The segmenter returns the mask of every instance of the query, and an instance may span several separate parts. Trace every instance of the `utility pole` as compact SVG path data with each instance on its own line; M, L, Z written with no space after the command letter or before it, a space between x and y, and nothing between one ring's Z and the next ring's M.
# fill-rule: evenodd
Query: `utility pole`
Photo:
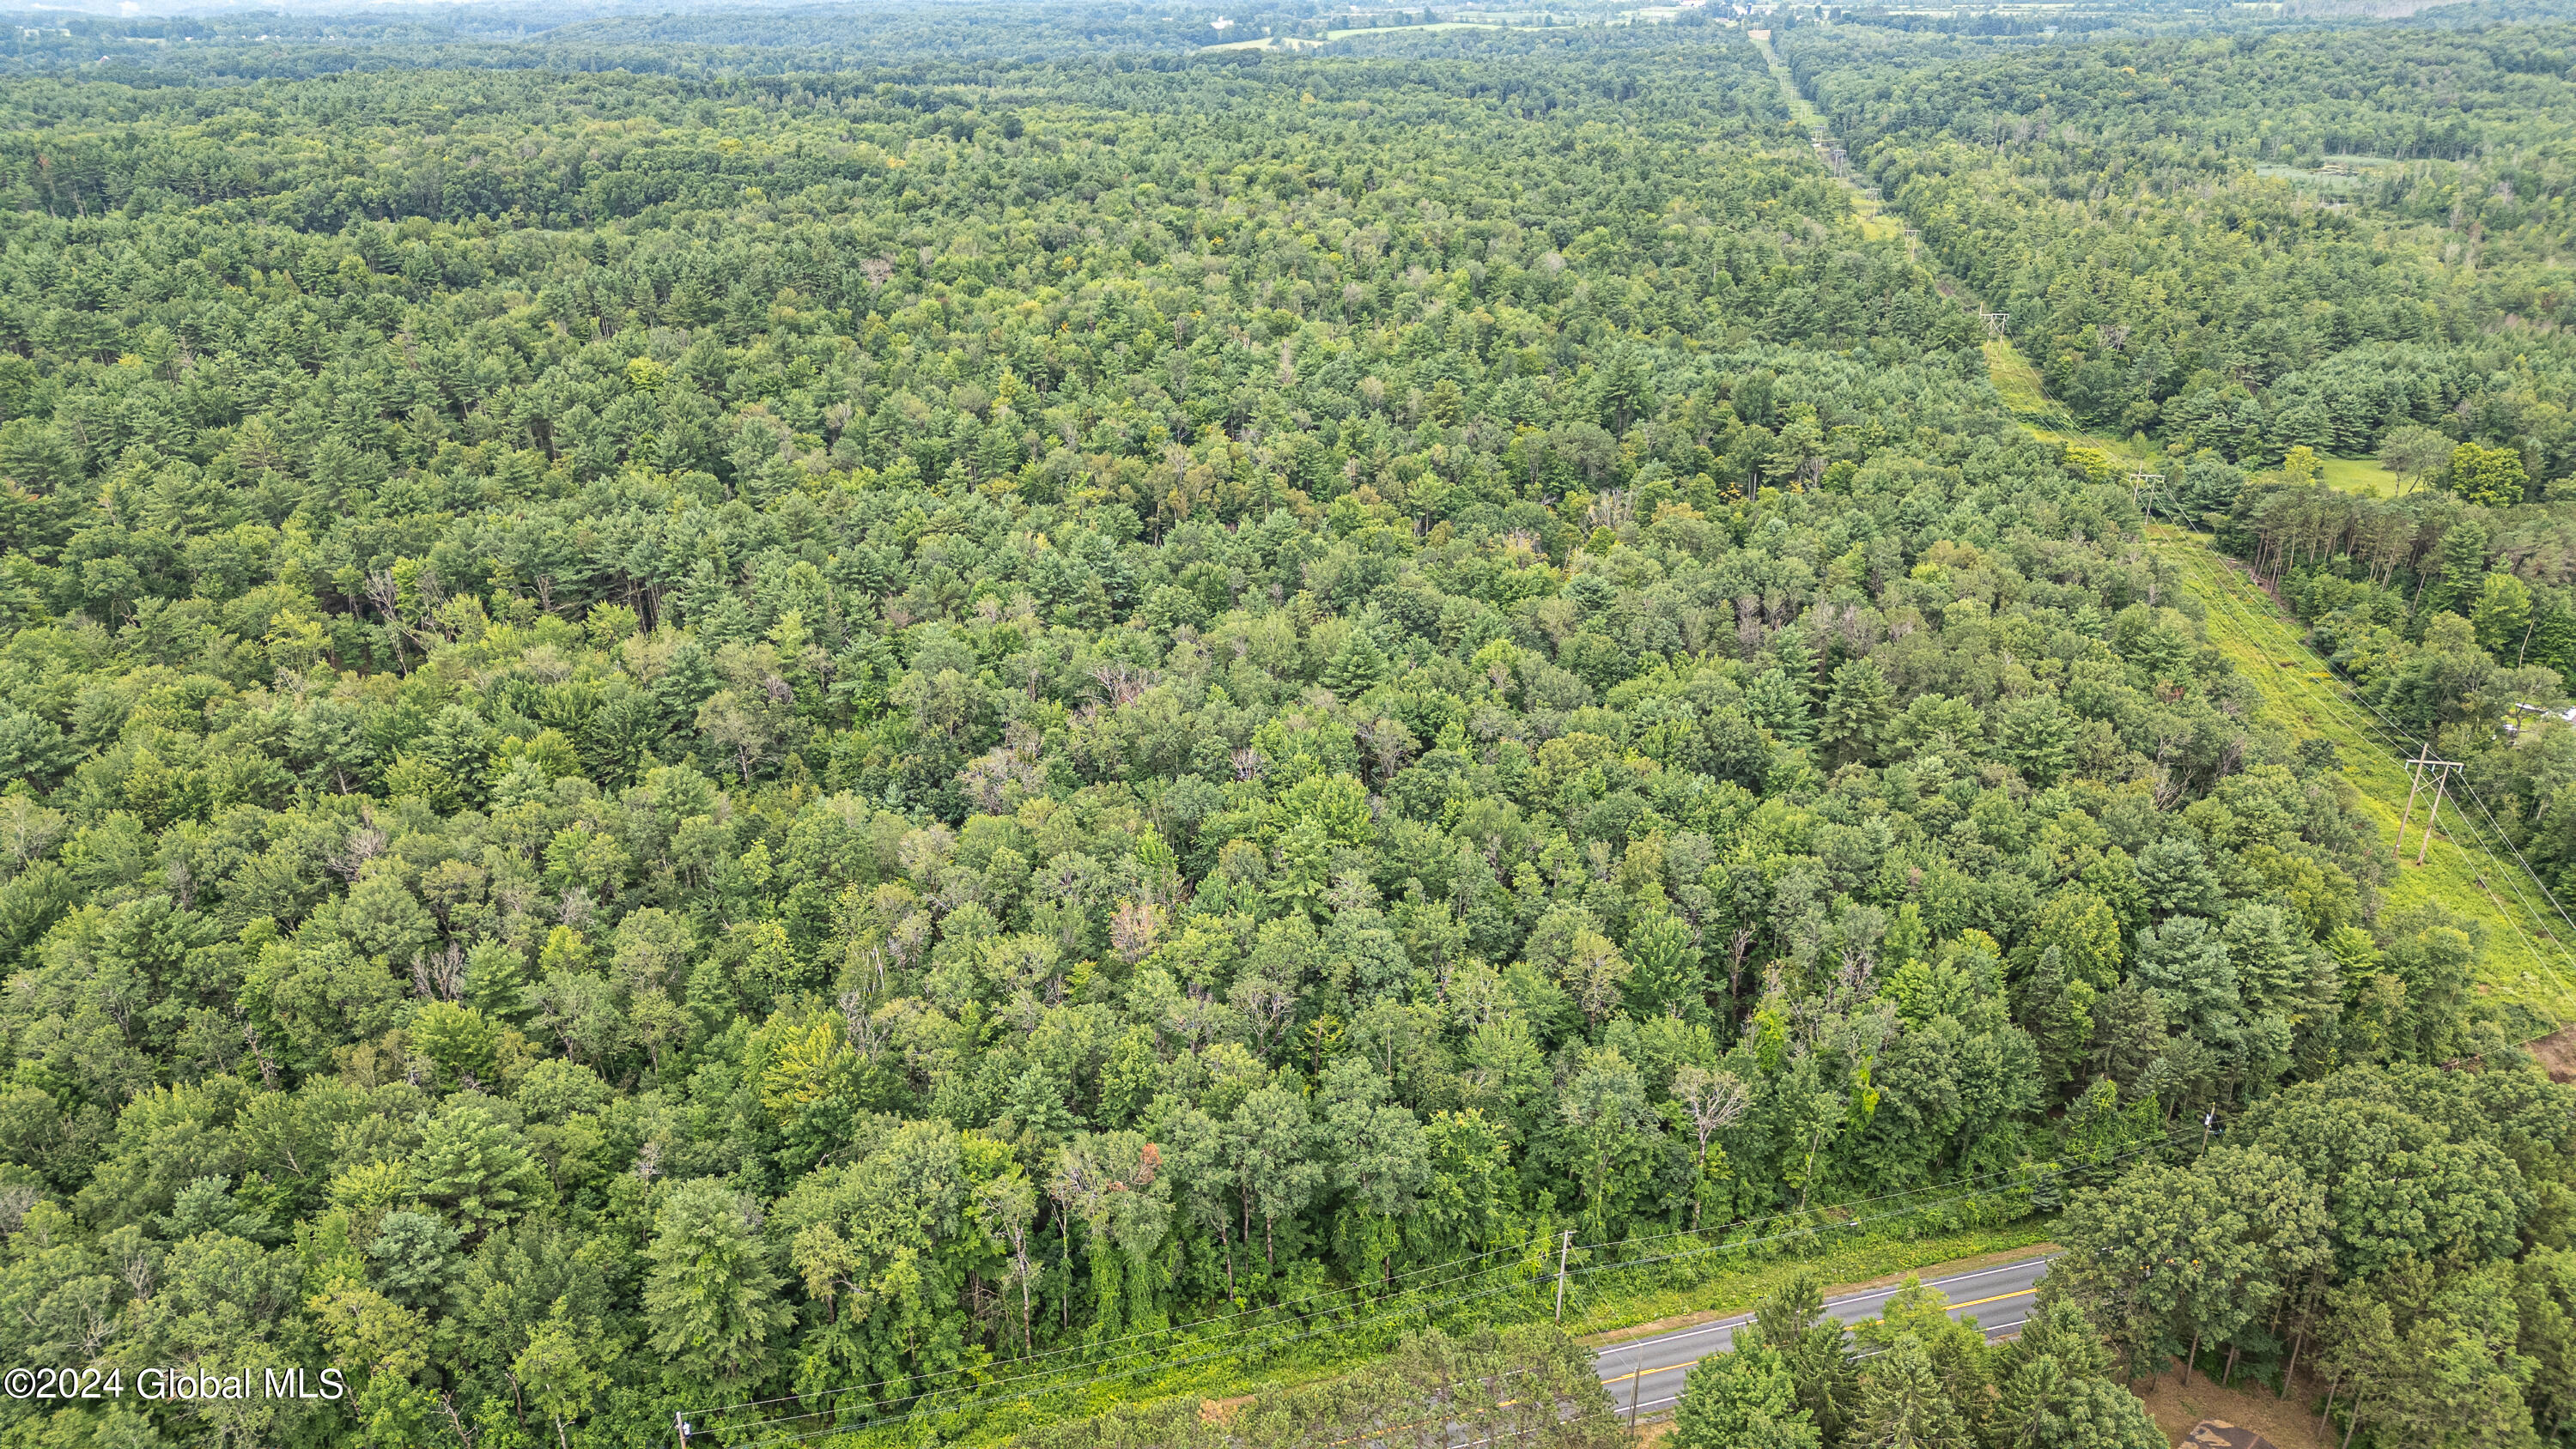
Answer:
M2423 766L2429 761L2429 742L2419 746L2419 755L2413 760L2405 762L2410 765L2410 794L2397 829L2397 851L2401 858L2403 837L2420 787Z
M2424 865L2429 854L2429 844L2434 834L2440 806L2446 797L2447 781L2458 766L2450 762L2442 762L2446 767L2437 778L2437 797L2428 810L2427 825L2419 847L2418 866Z
M1573 1232L1567 1229L1562 1235L1560 1251L1560 1264L1557 1276L1555 1311L1555 1321L1561 1325L1566 1283L1566 1264Z
M2133 506L2141 506L2152 516L2154 504L2153 500L2165 480L2165 474L2143 471L2133 471L2128 475L2133 497ZM2142 484L2146 487L2145 502L2141 505Z
M2201 1142L2201 1151L2205 1154L2210 1136L2214 1125L2214 1107L2205 1112L2204 1121L2204 1130Z
M2414 777L2407 806L2401 817L2396 845L2396 855L2402 865L2404 831L2411 816L2411 809L2427 771L2431 771L2436 783L2436 796L2429 810L2425 830L2419 844L2418 866L2426 864L2440 806L2447 797L2447 780L2463 767L2461 763L2431 757L2428 741L2419 748L2419 756L2408 762L2412 768Z
M1632 1362L1634 1371L1630 1377L1631 1386L1630 1429L1633 1438L1637 1424L1643 1372L1642 1361L1644 1347L1641 1343Z

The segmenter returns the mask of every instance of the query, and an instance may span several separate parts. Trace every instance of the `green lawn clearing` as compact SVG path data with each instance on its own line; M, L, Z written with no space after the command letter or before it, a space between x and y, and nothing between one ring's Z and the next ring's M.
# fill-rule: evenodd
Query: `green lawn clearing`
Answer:
M2387 471L2374 459L2325 458L2319 480L2334 489L2363 496L2380 497L2394 496L2399 482L2398 476Z

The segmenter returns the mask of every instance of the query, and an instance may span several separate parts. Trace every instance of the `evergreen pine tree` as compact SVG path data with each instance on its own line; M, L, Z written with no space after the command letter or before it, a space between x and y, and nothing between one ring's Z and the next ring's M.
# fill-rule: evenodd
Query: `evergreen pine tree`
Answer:
M1807 643L1801 630L1793 626L1780 631L1772 642L1771 652L1776 667L1799 692L1802 699L1811 703L1816 697L1818 658L1815 652Z
M1781 669L1775 668L1760 674L1745 692L1745 710L1755 722L1769 729L1783 744L1803 745L1813 736L1815 725L1804 690Z
M1920 1340L1910 1335L1900 1338L1864 1379L1855 1442L1873 1449L1967 1449L1970 1440L1960 1414L1941 1391L1931 1360Z
M1384 679L1388 671L1388 660L1377 647L1365 628L1354 629L1349 640L1329 664L1323 676L1323 683L1338 696L1346 700L1358 697Z
M1821 1279L1811 1271L1802 1271L1756 1307L1753 1331L1780 1351L1794 1383L1798 1401L1825 1442L1838 1442L1852 1421L1852 1363L1847 1350L1847 1330L1841 1322L1825 1315Z
M1875 758L1885 728L1895 712L1893 690L1877 662L1866 658L1846 662L1835 671L1818 741L1844 762L1867 762Z
M1809 1413L1799 1407L1794 1383L1785 1359L1749 1329L1734 1350L1706 1356L1689 1370L1672 1440L1676 1449L1815 1449L1821 1439Z
M1625 951L1634 969L1622 986L1631 1011L1642 1017L1670 1014L1692 1020L1706 1016L1706 981L1700 955L1687 926L1657 900L1656 909L1642 912L1629 928Z
M2576 675L2576 608L2571 608L2567 596L2555 590L2542 592L2536 605L2527 640L2519 646L2516 658L2520 664L2544 664L2558 669L2564 674Z

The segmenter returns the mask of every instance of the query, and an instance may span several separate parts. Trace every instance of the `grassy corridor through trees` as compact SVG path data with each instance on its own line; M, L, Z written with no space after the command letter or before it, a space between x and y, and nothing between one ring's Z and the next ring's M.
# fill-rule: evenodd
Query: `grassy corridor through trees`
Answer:
M2258 719L2302 739L2331 742L2358 813L2377 832L2382 873L2374 883L2388 911L2433 904L2476 923L2486 933L2474 988L2484 1006L2505 1015L2524 1039L2541 1036L2576 1018L2576 928L2513 852L2498 823L2477 798L2455 793L2443 806L2435 843L2423 865L2414 864L2431 792L2415 801L2402 858L2390 852L2411 779L2402 761L2419 743L2356 697L2269 592L2202 532L2151 521L2143 542L2165 578L2201 606L2210 641L2255 688ZM1613 1337L1593 1353L1617 1417L1635 1410L1644 1422L1672 1416L1683 1364L1657 1344L1702 1328L1620 1337L1678 1314L1688 1324L1750 1304L1802 1265L1786 1262L1741 1268L1673 1287L1577 1294L1565 1320L1569 1332ZM1272 1372L1217 1366L1159 1374L1150 1385L1096 1390L1091 1407L1107 1407L1101 1391L1140 1408L1050 1432L1121 1435L1171 1431L1168 1409L1202 1382L1211 1391L1257 1389L1263 1400L1301 1397L1344 1382L1354 1364L1329 1360ZM1989 377L2005 411L2041 441L2100 452L2115 483L2128 471L2161 468L2166 460L2117 438L2084 431L2065 406L2048 396L2038 367L2007 337L1982 344ZM2052 1223L2051 1214L1965 1236L1853 1241L1804 1266L1827 1276L1882 1270L1938 1273L1958 1269L1962 1252L2042 1242ZM1827 125L1766 39L1755 40L1796 123L1805 135L1826 134ZM1848 176L1841 178L1865 237L1899 239L1908 219L1872 199ZM2327 481L2358 492L2386 491L2393 481L2367 461L2329 459ZM1957 276L1938 272L1942 292L1973 312L1981 306ZM1649 1362L1642 1399L1630 1403L1640 1361Z
M2395 908L2432 903L2481 923L2488 933L2477 990L2491 1005L2524 1013L2534 1039L2576 1016L2576 930L2537 878L2515 857L2499 823L2473 798L2446 805L2435 848L2420 868L2412 862L2417 847L2393 854L2411 777L2403 762L2420 742L2371 712L2307 643L2302 630L2240 564L2217 553L2208 534L2158 522L2148 528L2149 547L2173 566L2185 589L2205 608L2211 638L2261 694L2263 717L2301 738L2331 741L2363 809L2392 850L2379 889ZM1990 379L2006 410L2041 439L2100 450L2115 474L2162 467L2165 461L2115 438L2078 431L2066 408L2047 396L2038 368L2007 338L1992 338L1983 346ZM1767 39L1755 41L1801 128L1820 134L1827 124ZM2377 493L2394 485L2370 463L2330 458L2326 481L2351 491ZM1901 235L1903 214L1883 210L1846 177L1863 227ZM2420 800L2406 839L2419 840L2424 808ZM1941 272L1944 292L1963 296L1964 283Z
M2572 1234L2528 1208L2576 1185L2560 1040L2521 1050L2576 1013L2576 733L2562 724L2576 679L2576 348L2576 278L2564 260L2571 178L2563 163L2576 32L2467 7L2442 26L2256 30L2116 18L2097 36L2000 37L1967 17L1780 26L1760 47L1801 93L1791 109L1854 191L1886 198L1877 224L1916 231L1939 293L1981 326L1989 407L2119 504L2085 527L2139 574L2134 614L2108 638L2178 614L2249 754L2228 756L2212 801L2169 788L2164 741L2130 783L2152 787L2155 815L2218 849L2272 835L2253 793L2288 760L2311 794L2305 843L2332 853L2331 894L2258 842L2233 862L2262 874L2217 915L2229 925L2275 908L2308 922L2331 984L2270 1025L2248 1021L2248 981L2308 979L2250 942L2177 955L2172 921L2138 929L2133 972L2220 1051L2306 1024L2297 1068L2211 1100L2218 1134L2067 1200L2049 1277L2074 1320L2061 1335L2037 1323L2000 1362L1923 1316L1862 1368L1777 1304L1752 1342L1692 1370L1672 1449L1804 1446L1963 1443L2018 1449L2161 1449L2179 1425L2147 1423L2127 1385L2233 1381L2328 1446L2507 1449L2576 1437ZM2403 763L2429 747L2450 771L2436 829L2434 795ZM2460 1166L2446 1182L2423 1170L2434 1155Z
M1760 53L1779 86L1783 100L1798 128L1812 138L1823 137L1826 145L1834 144L1826 120L1810 101L1799 92L1790 70L1766 37L1752 36L1750 41ZM1869 194L1846 173L1837 177L1851 194L1854 210L1864 237L1871 240L1893 240L1902 237L1902 224L1884 213L1880 202Z
M2164 524L2150 529L2150 546L2175 565L2185 588L2206 607L2213 641L2259 689L2267 719L2303 737L2332 741L2364 812L2393 848L2411 777L2402 762L2418 743L2371 713L2315 654L2269 593L2209 546L2206 537ZM2536 1036L2576 1017L2576 956L2556 906L2519 864L2478 801L2453 795L2437 824L2437 838L2422 867L2414 864L2431 791L2417 801L2404 846L2379 884L2387 903L2397 909L2429 901L2485 924L2489 933L2479 991L2497 1004L2529 1012Z
M2147 544L2205 610L2211 640L2259 691L2264 719L2301 737L2332 742L2362 810L2392 853L2378 887L2391 907L2432 903L2481 923L2488 932L2477 989L2489 1004L2528 1015L2529 1036L2537 1038L2576 1017L2576 932L2474 798L2446 803L2433 849L2421 867L2414 863L2417 845L2394 854L2397 822L2406 804L2411 775L2403 763L2419 742L2371 712L2307 643L2303 631L2239 563L2217 552L2207 534L2153 522ZM2038 437L2101 450L2115 474L2162 465L2116 439L2070 431L2064 410L2045 396L2038 372L2009 340L1990 340L1985 349L1992 382L2009 410ZM2405 839L2419 841L2428 795L2419 800Z
M2575 1018L2576 771L2576 362L2576 269L2564 264L2576 27L2249 29L2141 51L1850 25L1383 26L1328 44L1322 16L895 5L609 19L522 33L289 20L66 22L0 56L0 1106L0 1370L341 1369L342 1401L0 1398L0 1440L73 1449L604 1449L691 1444L1159 1449L1625 1442L1587 1334L1663 1335L1750 1308L1759 1327L1677 1407L1677 1449L2165 1449L2114 1374L2214 1351L2238 1381L2334 1371L2372 1384L2357 1449L2576 1441L2576 1095L2512 1046ZM1997 1354L1917 1289L1847 1343L1826 1285L2020 1259L2044 1235L2067 1295ZM2463 762L2426 866L2392 858L2410 732ZM2473 1379L2523 1437L2460 1438L2441 1417ZM2316 198L2312 146L2411 161ZM2466 99L2362 86L2444 64ZM2168 520L2142 520L2131 472L2170 472ZM2191 1265L2189 1292L2124 1280L2121 1265Z
M2576 932L2540 882L2514 857L2497 820L2459 813L2484 811L2474 798L2447 805L2434 849L2420 868L2410 844L2401 864L2393 850L2411 779L2403 763L2419 742L2369 710L2311 647L2274 597L2213 547L2209 535L2158 522L2148 529L2148 544L2205 610L2212 640L2258 689L2265 719L2301 737L2332 742L2364 811L2393 852L2378 888L2394 908L2432 903L2481 923L2489 934L2477 989L2492 1005L2524 1013L2535 1038L2576 1017ZM2115 474L2164 467L2166 461L2113 437L2081 432L2065 407L2047 396L2039 370L2009 338L1990 338L1983 346L1990 379L2005 409L2036 437L2100 451ZM1755 40L1799 126L1814 135L1826 132L1827 120L1798 89L1787 66L1767 39ZM2326 481L2349 491L2376 493L2394 486L2372 463L2329 458ZM1863 229L1900 235L1907 218L1872 201L1846 177ZM1965 283L1928 258L1947 294L1965 297ZM2421 801L2406 839L2420 839Z

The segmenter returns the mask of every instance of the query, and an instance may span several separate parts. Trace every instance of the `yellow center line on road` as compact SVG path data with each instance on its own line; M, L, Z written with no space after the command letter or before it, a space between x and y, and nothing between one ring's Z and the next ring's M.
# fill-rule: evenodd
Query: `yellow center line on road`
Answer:
M2034 1288L1948 1305L1952 1310L2033 1295L2039 1290Z
M1954 1310L2036 1295L2036 1287L1948 1305L1947 1309ZM1617 1385L1650 1374L1666 1372L1676 1368L1688 1368L1688 1364L1670 1364L1659 1367L1644 1367L1624 1375L1602 1380L1605 1385Z

